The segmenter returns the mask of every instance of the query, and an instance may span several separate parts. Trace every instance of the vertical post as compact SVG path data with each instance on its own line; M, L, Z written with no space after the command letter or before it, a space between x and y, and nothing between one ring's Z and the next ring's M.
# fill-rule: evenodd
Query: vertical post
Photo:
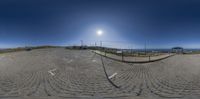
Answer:
M122 53L122 61L124 61L123 48L122 51L121 55Z
M83 40L81 40L81 46L83 46Z
M131 46L131 56L134 56L133 51L133 46Z
M102 41L100 41L100 50L102 53Z
M104 52L106 57L106 51L107 51L106 47L104 47Z
M84 48L83 47L83 40L81 40L81 44L80 49Z
M147 54L146 49L146 40L145 43L145 56Z
M181 50L181 54L183 54L184 50L183 52L183 47Z
M149 62L151 59L150 58L150 54L149 57Z
M104 49L104 56L106 56L106 47L105 46L103 48ZM102 41L101 41L102 42ZM102 44L102 43L101 43Z
M94 49L96 52L97 48L96 43L95 41L95 47Z

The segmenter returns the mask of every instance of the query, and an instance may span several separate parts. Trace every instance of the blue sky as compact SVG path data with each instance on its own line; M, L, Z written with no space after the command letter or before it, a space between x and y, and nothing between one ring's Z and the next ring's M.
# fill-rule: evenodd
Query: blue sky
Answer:
M85 44L92 45L96 42L103 41L105 46L121 46L135 48L143 48L146 41L149 48L170 48L176 46L181 46L185 48L200 48L200 1L198 0L0 0L0 48L10 47L25 46L48 45L76 45L80 44L80 40L83 40ZM102 36L97 36L96 32L99 28L104 32Z

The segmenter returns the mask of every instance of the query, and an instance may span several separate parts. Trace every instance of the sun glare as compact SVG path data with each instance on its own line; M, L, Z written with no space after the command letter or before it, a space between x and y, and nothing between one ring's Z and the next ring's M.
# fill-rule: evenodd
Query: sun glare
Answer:
M97 35L100 36L104 33L103 32L102 30L97 30Z

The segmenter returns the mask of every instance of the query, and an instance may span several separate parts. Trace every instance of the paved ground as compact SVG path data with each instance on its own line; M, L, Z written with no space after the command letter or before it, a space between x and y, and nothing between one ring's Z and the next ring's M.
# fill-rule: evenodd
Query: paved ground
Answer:
M199 99L200 95L200 55L178 55L159 61L150 63L142 64L131 64L119 62L106 58L105 58L86 50L67 50L63 48L50 48L48 49L40 49L36 50L19 52L2 54L0 56L0 98L11 99L61 99L65 98L74 99L101 99L105 98L110 99L163 99L167 98L182 99Z

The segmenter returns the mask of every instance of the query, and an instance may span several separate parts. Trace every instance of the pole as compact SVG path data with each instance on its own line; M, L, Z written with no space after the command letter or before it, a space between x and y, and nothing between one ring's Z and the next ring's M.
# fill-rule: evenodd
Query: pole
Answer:
M135 55L133 53L133 46L131 46L131 55Z
M122 61L124 61L123 48L122 51L121 55L122 53Z
M97 48L96 43L95 41L95 47L94 49L96 52Z
M105 55L106 57L106 48L104 48Z
M81 44L80 49L84 48L83 47L83 40L80 40Z
M104 51L104 56L106 56L106 47L103 47L102 44L103 44L101 40L101 46Z
M102 41L100 41L101 51L102 53L104 49L104 53L105 51L105 50L102 46Z
M145 56L147 52L146 51L146 40L145 43Z
M150 58L150 54L149 57L149 62L151 59Z

